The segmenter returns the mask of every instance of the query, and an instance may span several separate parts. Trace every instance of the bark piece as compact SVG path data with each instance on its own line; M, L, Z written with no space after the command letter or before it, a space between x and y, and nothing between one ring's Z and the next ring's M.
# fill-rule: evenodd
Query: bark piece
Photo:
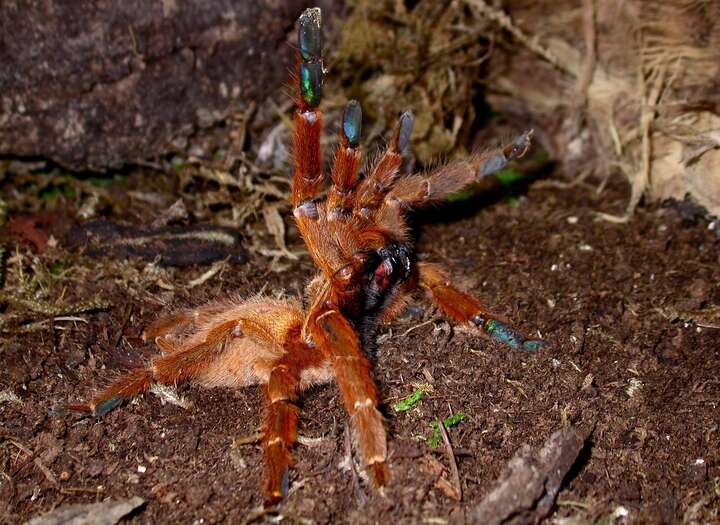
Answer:
M110 255L119 258L140 257L148 261L159 260L160 265L182 267L192 265L202 265L228 258L235 263L244 263L247 259L247 253L241 242L241 236L236 229L205 224L200 224L181 226L166 226L161 228L151 229L122 225L101 219L85 223L72 229L66 237L66 244L71 248L82 248L85 254L92 257L98 257Z
M84 504L70 505L58 508L44 515L32 519L25 525L113 525L128 514L144 504L144 500L138 496L124 500L110 500L92 504Z
M585 439L578 430L568 427L559 430L552 434L540 450L534 453L529 445L523 445L509 462L500 478L496 481L496 486L468 516L468 523L489 524L516 524L535 523L547 516L552 508L564 478L576 460L585 443Z

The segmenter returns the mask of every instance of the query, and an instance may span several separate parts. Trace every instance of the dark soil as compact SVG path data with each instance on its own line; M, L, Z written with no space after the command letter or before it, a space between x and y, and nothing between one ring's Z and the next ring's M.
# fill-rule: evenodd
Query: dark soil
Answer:
M418 301L398 323L381 330L375 372L387 420L393 481L383 497L356 482L345 461L346 417L335 385L316 388L303 396L301 434L320 439L312 446L297 446L288 499L275 510L290 523L457 523L484 497L517 449L526 442L537 448L556 430L570 423L590 432L589 442L561 491L551 520L573 516L572 524L626 515L625 521L647 523L718 522L720 502L720 330L682 313L720 304L720 240L704 221L687 221L674 208L641 208L628 224L620 225L595 220L594 210L622 213L627 197L622 189L610 188L599 194L580 186L566 190L535 186L513 206L503 199L481 208L457 213L446 207L425 215L418 247L425 258L447 264L462 284L527 333L540 335L553 344L535 355L512 350L450 326L427 304ZM84 321L57 321L34 333L2 333L0 391L17 395L20 400L0 402L0 466L0 522L19 523L61 505L140 496L148 503L128 519L133 523L241 523L260 508L261 449L255 444L233 447L233 440L257 431L264 407L259 387L241 390L181 388L181 394L194 404L187 410L149 395L100 419L49 418L48 409L59 402L84 400L123 368L142 362L154 353L152 345L140 343L141 329L166 308L199 304L229 294L280 293L299 294L314 268L307 256L274 273L267 258L252 254L247 264L231 264L201 285L188 290L187 283L206 272L208 267L166 271L141 261L92 260L52 247L35 259L28 247L11 249L8 273L19 255L49 266L65 259L84 265L82 276L55 296L69 302L109 298L109 310L79 315ZM443 448L429 448L430 422L461 411L467 419L447 431L455 451L464 496L456 502L436 487L438 463L449 469ZM391 404L415 391L415 383L433 387L409 412L395 413ZM289 230L290 249L301 249L295 231ZM147 207L143 221L161 211ZM124 273L135 271L131 287Z

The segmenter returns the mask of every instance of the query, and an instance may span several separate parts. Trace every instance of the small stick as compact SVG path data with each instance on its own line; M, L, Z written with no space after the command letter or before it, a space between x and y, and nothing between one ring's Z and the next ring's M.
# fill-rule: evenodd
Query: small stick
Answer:
M438 422L444 446L444 447L450 466L450 471L452 478L453 486L458 496L458 501L462 501L462 488L454 452L444 425L442 421Z
M358 474L353 461L352 453L351 432L350 428L346 424L345 439L345 450L346 458L349 464L352 474L354 490L358 495L358 499L361 504L364 504L366 500L365 495L360 486L358 478Z

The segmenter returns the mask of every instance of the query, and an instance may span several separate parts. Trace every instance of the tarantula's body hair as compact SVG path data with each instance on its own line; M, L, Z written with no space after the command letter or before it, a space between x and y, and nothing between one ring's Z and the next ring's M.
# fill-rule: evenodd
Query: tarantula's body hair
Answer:
M526 338L503 320L490 314L477 299L455 286L442 266L417 261L406 218L407 212L445 198L503 167L511 160L525 154L532 132L523 133L509 146L445 165L425 175L402 174L403 154L409 144L414 118L410 112L402 114L384 152L363 180L359 177L361 117L360 105L352 100L346 107L340 132L340 144L329 178L324 175L320 141L324 117L320 109L323 71L319 9L309 9L299 18L298 89L293 146L294 158L291 202L297 227L319 272L306 287L303 305L291 299L236 298L162 316L145 330L143 339L156 342L161 354L144 367L131 370L86 404L64 405L68 409L99 416L151 388L153 383L170 384L190 382L206 387L240 387L263 384L266 406L262 436L265 471L263 490L266 503L273 503L287 495L292 448L296 442L299 411L295 403L303 389L335 379L351 422L356 450L374 487L388 484L387 441L370 361L378 323L391 321L403 310L413 292L422 290L445 316L509 346L534 352L543 342ZM331 180L325 199L319 195L326 178Z

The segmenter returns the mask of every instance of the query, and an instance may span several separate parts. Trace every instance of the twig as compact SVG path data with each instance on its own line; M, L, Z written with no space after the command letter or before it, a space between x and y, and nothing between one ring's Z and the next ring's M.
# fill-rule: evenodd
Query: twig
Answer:
M93 487L64 487L59 490L63 494L87 493L94 494L98 494L103 492L103 489L100 487L91 488Z
M596 51L596 36L594 0L583 0L583 20L585 47L586 55L580 73L577 79L575 88L576 104L578 108L585 105L588 89L592 81L596 65L597 58Z
M531 37L513 23L512 19L504 12L487 4L484 0L465 0L466 3L478 12L509 32L518 41L530 50L541 57L559 70L574 75L574 73L568 66L564 64L550 51L538 43L536 39Z
M348 462L352 475L354 489L358 497L360 504L364 504L366 500L365 495L360 486L359 481L358 474L353 461L352 453L351 432L350 428L346 424L345 439L345 449L346 461Z
M277 515L277 511L272 507L260 507L249 514L241 523L241 525L248 525L257 521L265 516L270 515Z
M419 324L415 325L411 327L401 334L400 333L397 337L401 338L406 336L411 332L417 329L432 323L437 319L434 317L432 318Z
M234 439L232 444L233 448L250 444L254 444L260 442L263 436L262 432L257 431L251 434L239 437Z
M210 269L203 273L202 275L188 283L187 288L191 289L200 285L201 285L213 277L224 268L226 264L228 259L227 258L213 264Z
M444 425L441 421L438 426L439 426L446 454L447 455L450 467L450 473L452 477L453 487L456 492L458 501L462 501L462 488L454 452Z
M39 457L35 457L34 462L35 466L42 472L45 477L51 484L55 485L59 484L58 483L52 471L48 467L43 464Z

